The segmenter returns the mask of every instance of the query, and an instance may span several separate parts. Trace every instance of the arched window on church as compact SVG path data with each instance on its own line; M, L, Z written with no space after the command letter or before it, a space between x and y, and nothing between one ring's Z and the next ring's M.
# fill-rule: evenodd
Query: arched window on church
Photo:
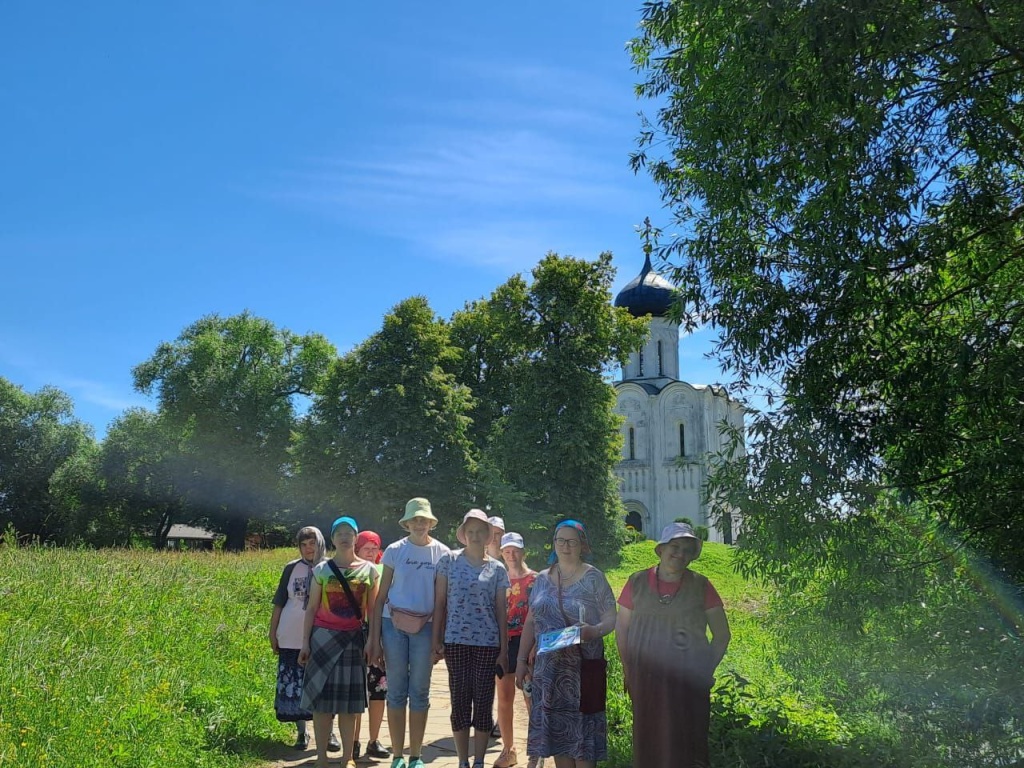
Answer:
M686 456L685 441L685 426L682 422L679 425L679 456Z
M635 451L635 429L631 426L628 431L628 460L635 460L636 456Z
M663 377L663 368L662 341L658 339L657 344L657 357L658 375Z
M639 352L638 361L638 376L641 377L644 375L644 354L642 348Z

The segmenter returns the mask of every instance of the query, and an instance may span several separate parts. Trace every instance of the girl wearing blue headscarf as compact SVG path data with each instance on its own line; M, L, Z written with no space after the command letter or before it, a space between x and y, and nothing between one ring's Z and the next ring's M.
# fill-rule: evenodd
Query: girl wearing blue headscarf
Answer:
M532 700L527 750L530 756L554 757L557 768L591 768L607 757L607 723L605 712L606 671L602 638L613 631L616 620L615 598L604 574L586 562L591 550L584 526L576 520L565 520L554 529L552 565L538 575L531 594L516 666L516 685L521 688L529 680Z
M306 665L301 705L313 713L314 732L317 748L317 768L327 768L327 743L332 717L336 714L342 743L342 767L353 768L355 717L366 709L367 645L363 630L364 617L372 615L378 588L379 575L375 565L358 557L353 549L359 526L352 517L340 517L332 523L331 540L335 548L334 557L314 567L304 625L304 643L298 661Z

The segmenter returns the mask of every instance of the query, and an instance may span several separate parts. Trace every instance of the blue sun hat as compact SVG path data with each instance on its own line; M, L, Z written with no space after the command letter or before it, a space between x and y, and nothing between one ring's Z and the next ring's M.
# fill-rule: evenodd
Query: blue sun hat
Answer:
M354 518L347 516L343 516L338 518L332 523L330 536L332 539L337 529L340 525L347 525L353 529L354 533L358 534L359 530L358 525Z

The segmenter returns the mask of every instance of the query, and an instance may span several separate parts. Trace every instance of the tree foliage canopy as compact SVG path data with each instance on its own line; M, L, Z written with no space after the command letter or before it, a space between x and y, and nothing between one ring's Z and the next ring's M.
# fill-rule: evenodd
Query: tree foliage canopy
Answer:
M74 539L75 531L68 518L68 508L61 503L61 494L51 489L51 480L62 467L78 461L88 461L84 456L96 448L90 427L74 418L72 402L66 394L53 387L46 387L32 394L0 376L0 529L12 524L17 532L24 536L63 543Z
M603 377L632 350L640 346L648 325L612 305L611 286L614 273L608 252L591 261L550 254L536 266L529 282L517 276L500 286L489 299L474 303L452 317L453 334L464 351L458 371L460 378L477 393L474 430L484 468L479 494L507 517L507 523L527 533L534 527L545 529L559 518L570 517L584 521L605 557L616 558L621 538L623 513L611 472L622 451L618 419L614 413L615 393Z
M1024 443L1024 6L1015 0L950 0L943 2L799 0L668 0L648 3L632 52L642 79L638 94L658 101L657 113L644 127L633 165L650 171L682 234L659 242L688 304L687 324L709 321L720 331L717 355L742 392L767 406L748 419L748 459L723 466L711 485L712 499L742 510L741 554L746 567L783 585L791 611L813 617L813 637L844 631L830 660L846 667L845 697L857 690L929 734L922 762L1008 763L1021 757L1021 586L1024 582ZM893 631L931 667L951 670L910 691L907 676L878 674L894 661L883 649Z
M474 460L468 433L472 395L447 369L453 367L460 351L450 343L448 324L436 316L424 297L413 297L398 303L384 319L382 329L333 363L302 427L298 455L301 488L313 505L355 515L362 523L385 533L403 535L395 524L407 499L417 496L429 497L437 513L453 519L471 500L470 482Z
M661 101L655 119L646 125L633 163L650 169L684 234L661 247L697 317L709 319L721 332L718 355L743 388L763 388L770 408L751 423L751 464L733 476L731 500L745 510L748 564L783 581L797 580L856 551L835 546L837 541L872 537L878 516L913 509L928 535L955 540L985 555L1019 581L1024 578L1024 551L1015 543L1024 529L1024 449L1021 438L1024 421L1024 281L1024 138L1024 6L1014 0L903 2L696 1L648 3L632 55L643 77L638 93ZM891 494L897 505L875 503L883 494Z
M288 450L294 419L294 396L312 394L335 354L333 346L320 334L299 336L246 312L232 317L206 316L184 330L175 342L161 344L151 358L133 369L136 388L145 393L157 393L160 412L170 426L180 431L187 453L193 457L188 494L189 502L213 528L226 533L228 549L241 549L248 519L272 516L283 504L278 485L289 459Z
M191 487L190 476L195 464L180 431L176 430L158 413L134 407L126 411L111 424L102 444L99 460L98 474L105 486L107 513L118 509L123 532L133 531L150 537L155 548L165 547L170 527L177 522L189 522L191 516L187 495Z

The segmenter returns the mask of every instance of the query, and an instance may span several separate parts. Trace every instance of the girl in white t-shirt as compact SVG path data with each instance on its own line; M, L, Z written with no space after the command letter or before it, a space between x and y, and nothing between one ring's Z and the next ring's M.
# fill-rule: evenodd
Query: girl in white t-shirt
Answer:
M428 715L430 682L433 663L431 644L435 570L440 559L449 552L449 548L429 535L438 522L426 498L414 498L407 503L404 517L398 522L410 535L387 547L383 556L383 572L374 618L370 623L369 647L377 665L386 668L388 681L387 702L388 725L393 751L392 768L425 768L422 758L422 748ZM404 758L407 713L409 728L409 762Z

